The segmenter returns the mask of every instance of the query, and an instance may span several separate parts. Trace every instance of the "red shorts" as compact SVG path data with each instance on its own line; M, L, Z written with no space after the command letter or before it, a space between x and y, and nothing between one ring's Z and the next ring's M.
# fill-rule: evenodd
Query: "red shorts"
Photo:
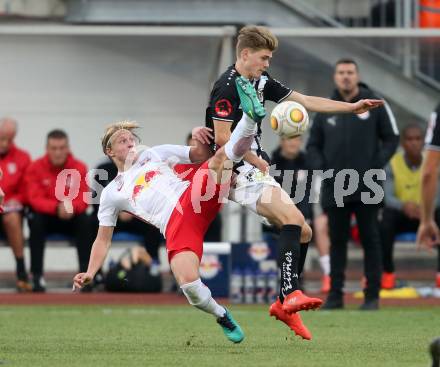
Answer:
M168 260L171 261L172 257L180 252L187 251L193 251L201 261L203 250L203 242L205 234L209 226L221 208L221 204L219 198L221 190L221 185L216 183L209 173L208 168L208 162L204 162L195 172L190 179L190 185L181 196L178 204L172 213L168 222L165 235L166 239L166 246L168 254Z

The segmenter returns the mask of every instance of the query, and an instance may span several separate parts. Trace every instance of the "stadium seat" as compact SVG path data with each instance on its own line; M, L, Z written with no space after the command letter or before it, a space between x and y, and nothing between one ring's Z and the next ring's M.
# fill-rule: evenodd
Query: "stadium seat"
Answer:
M395 238L395 241L402 242L415 242L416 240L416 233L414 232L406 232L398 234Z
M113 235L113 237L112 241L115 242L143 242L143 238L142 236L127 232L118 232Z
M118 232L113 235L112 241L115 242L141 242L143 241L143 237L139 235L134 234L127 232ZM59 233L52 233L54 234L49 234L46 238L47 241L65 241L69 242L73 240L70 236Z

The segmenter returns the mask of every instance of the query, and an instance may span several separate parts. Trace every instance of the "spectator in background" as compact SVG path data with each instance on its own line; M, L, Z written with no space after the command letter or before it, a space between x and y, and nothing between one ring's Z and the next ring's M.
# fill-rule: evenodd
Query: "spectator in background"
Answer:
M421 169L423 158L423 138L424 134L422 128L416 124L409 124L403 129L401 137L401 144L403 151L395 154L386 168L386 174L387 178L384 185L385 191L385 205L380 225L381 231L381 238L383 253L383 272L381 285L383 289L390 289L394 288L396 283L393 256L394 241L395 237L398 233L409 232L416 232L420 222L421 178ZM440 210L437 205L435 213L436 223L440 223ZM438 258L438 270L440 273L440 252Z
M18 291L23 292L30 291L32 288L28 280L28 276L25 268L24 255L23 216L23 210L25 203L25 191L23 185L24 173L31 162L30 155L25 151L19 148L13 143L17 132L17 122L11 118L4 118L0 120L0 168L3 174L0 183L5 195L3 207L3 213L1 217L2 228L8 243L11 247L16 260L16 274L17 278L16 287Z
M426 151L422 168L421 177L421 193L420 216L420 223L417 234L417 243L418 247L423 247L429 250L434 246L440 246L440 233L439 228L434 219L435 203L438 185L438 178L440 162L440 103L432 114L425 139L426 147ZM437 289L440 289L440 269L438 269L436 280Z
M307 149L308 158L314 169L334 169L332 177L322 181L322 205L328 216L330 240L331 289L323 309L334 309L343 308L343 290L347 257L347 244L349 239L351 214L355 213L364 252L364 269L367 281L364 291L365 298L361 310L374 310L379 308L379 296L382 268L381 249L378 219L378 205L364 204L361 199L361 192L372 193L364 181L364 175L369 169L382 169L394 153L398 144L398 132L394 117L387 104L378 108L358 115L352 114L340 114L326 115L318 113L311 128ZM335 64L334 81L337 87L331 99L339 101L354 102L367 98L375 98L373 92L360 82L357 63L350 59L342 59ZM360 178L353 194L341 196L341 191L345 188L345 184L335 186L335 176L343 169L355 170ZM337 206L336 197L343 201Z
M70 151L69 143L67 134L61 130L53 130L47 135L46 154L32 163L27 169L25 183L28 202L32 211L29 217L30 236L29 241L31 253L31 271L33 275L33 292L45 292L45 287L43 276L43 262L46 237L49 233L60 233L72 236L78 252L79 268L82 273L87 270L92 240L92 234L89 216L85 213L88 205L84 200L84 196L89 191L86 181L87 168L85 164L74 157Z
M143 239L143 246L154 260L158 260L158 250L163 238L159 230L155 227L136 218L130 214L125 212L121 212L118 217L118 221L115 229L115 233L122 232L127 232L141 236ZM97 215L99 207L99 200L102 189L115 179L118 173L116 165L107 157L104 162L97 166L96 170L102 170L108 173L106 177L97 171L94 177L94 181L100 186L94 188L97 194L96 202L93 206L94 237L95 236L99 225Z

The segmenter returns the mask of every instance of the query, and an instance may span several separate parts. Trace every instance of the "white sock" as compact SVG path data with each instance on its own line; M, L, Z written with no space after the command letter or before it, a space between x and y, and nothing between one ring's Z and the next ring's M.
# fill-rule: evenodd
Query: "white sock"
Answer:
M254 140L254 136L257 130L257 126L255 122L243 112L243 116L238 123L231 135L230 139L225 145L225 152L227 157L231 160L235 162L240 161L250 148Z
M183 292L187 298L190 304L200 309L217 317L222 317L227 311L215 301L212 297L211 292L208 287L203 284L200 278L190 283L182 284L181 288Z
M319 262L323 273L325 274L323 275L330 275L330 259L329 255L324 255L319 258Z

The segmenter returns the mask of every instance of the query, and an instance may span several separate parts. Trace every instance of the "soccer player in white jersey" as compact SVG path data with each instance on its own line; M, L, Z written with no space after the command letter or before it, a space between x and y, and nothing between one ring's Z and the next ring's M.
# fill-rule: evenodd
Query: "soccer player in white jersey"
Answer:
M114 162L118 169L118 175L102 192L98 216L100 223L98 233L92 248L90 260L87 272L77 274L74 278L74 288L80 288L91 282L97 271L101 268L111 243L112 234L120 211L128 212L159 228L166 238L166 245L171 268L177 281L190 304L215 316L228 339L237 344L245 338L243 332L230 313L212 298L210 290L202 283L199 273L200 260L202 256L204 234L221 207L222 197L228 196L232 162L240 161L251 146L256 130L256 122L261 121L265 114L265 110L259 102L254 88L246 79L241 78L236 81L237 87L245 113L231 137L230 141L201 166L190 180L181 180L172 169L174 163L196 163L207 159L211 154L208 146L200 142L208 142L209 128L199 128L195 137L198 141L196 146L162 145L136 152L136 135L132 132L139 125L128 122L117 123L108 127L102 141L103 150Z

